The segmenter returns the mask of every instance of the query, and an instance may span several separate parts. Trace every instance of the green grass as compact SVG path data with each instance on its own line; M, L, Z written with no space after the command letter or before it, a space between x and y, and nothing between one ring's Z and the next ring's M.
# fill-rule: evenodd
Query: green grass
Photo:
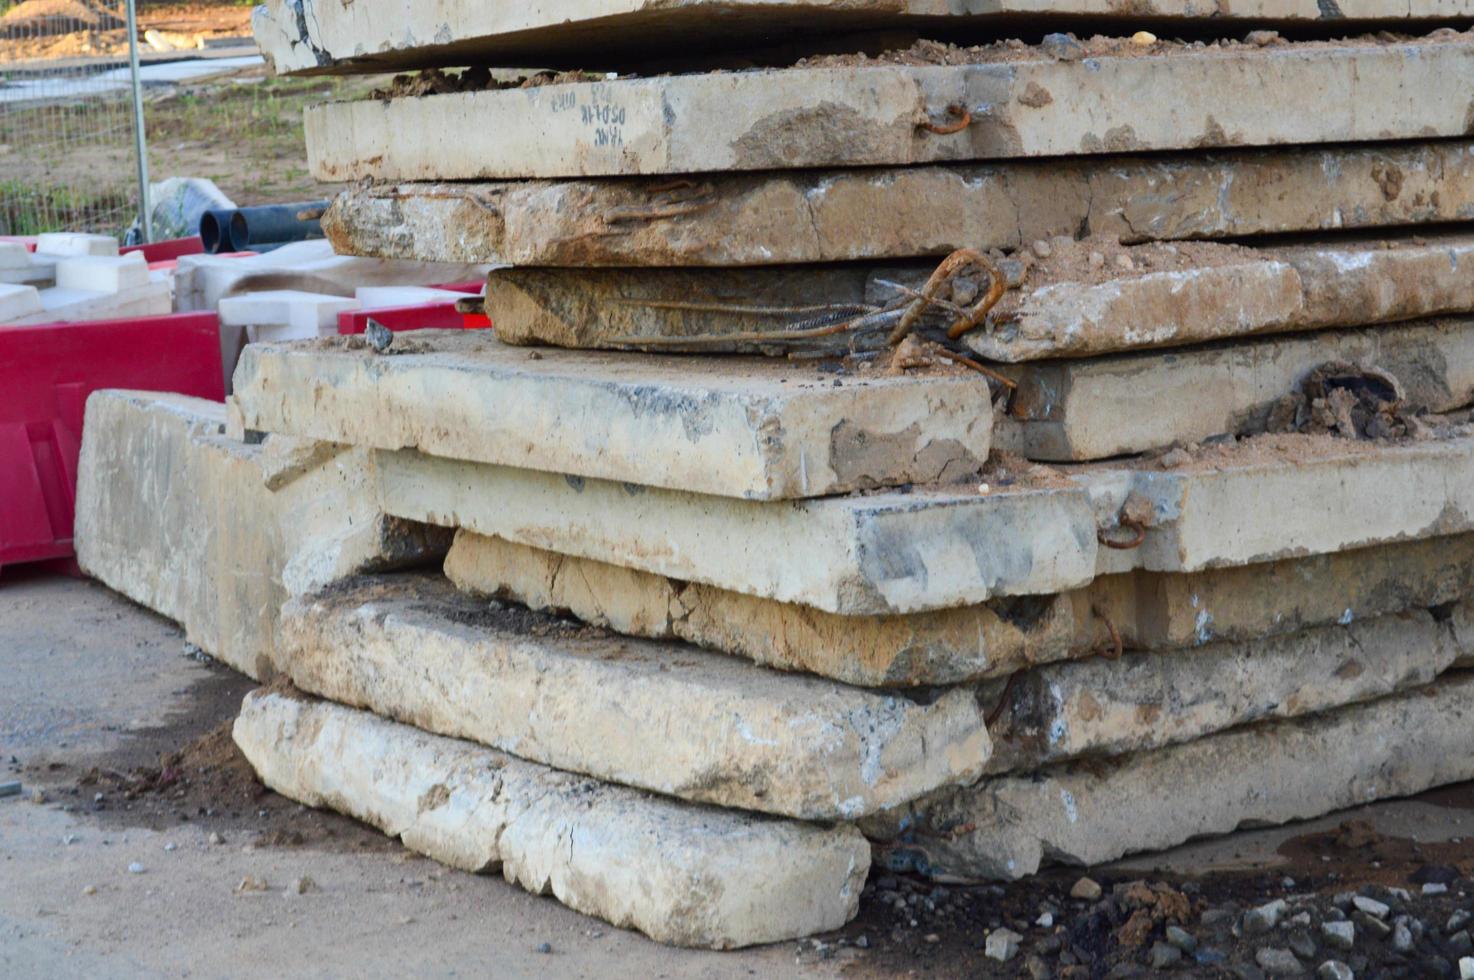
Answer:
M131 199L127 194L107 191L97 193L85 192L69 187L28 184L10 180L0 181L0 235L33 235L60 229L79 228L121 235L133 219Z

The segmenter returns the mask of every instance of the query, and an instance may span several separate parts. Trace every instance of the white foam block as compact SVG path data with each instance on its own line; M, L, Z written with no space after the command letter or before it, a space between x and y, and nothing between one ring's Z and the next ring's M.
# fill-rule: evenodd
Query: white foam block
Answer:
M150 281L147 263L139 252L124 256L102 256L88 255L61 259L56 265L56 286L61 289L105 293L114 293L147 286Z
M48 233L38 236L36 252L57 256L117 256L119 252L119 244L117 239L106 235L71 233Z
M306 339L335 333L337 313L358 308L358 301L347 297L296 290L273 290L226 298L220 301L218 310L222 326L246 328L252 342Z
M31 264L30 253L24 246L16 242L0 241L0 270L28 269Z
M37 288L29 285L12 285L0 284L0 323L38 313L43 309Z

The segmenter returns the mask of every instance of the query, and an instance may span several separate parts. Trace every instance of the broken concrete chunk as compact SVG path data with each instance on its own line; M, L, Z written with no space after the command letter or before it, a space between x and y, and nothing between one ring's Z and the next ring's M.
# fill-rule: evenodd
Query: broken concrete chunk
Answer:
M246 698L234 727L234 739L266 785L303 804L334 809L373 824L409 848L471 873L496 871L535 894L550 894L571 908L674 945L725 949L795 938L837 928L854 916L869 866L869 845L851 826L824 828L677 802L537 765L473 744L431 735L346 707L257 690Z
M1462 437L1407 444L1355 443L1323 436L1266 436L1206 451L1169 471L1152 461L1093 464L1006 476L1009 484L979 489L897 491L778 504L713 497L433 458L411 452L378 453L377 470L382 505L395 516L499 537L521 544L845 615L885 615L971 605L999 596L1052 594L1083 586L1099 575L1136 570L1186 573L1474 531L1474 439ZM1142 543L1133 549L1106 549L1098 538L1117 535L1123 509L1141 510ZM1265 500L1275 500L1273 520L1266 517Z
M885 2L821 0L775 3L762 0L704 0L674 4L657 0L593 0L575 5L510 4L489 9L473 0L447 0L430 9L365 0L346 5L310 0L272 0L256 8L251 21L256 38L274 73L305 74L384 71L438 65L541 65L574 69L615 68L637 61L705 51L715 58L744 47L772 44L774 38L795 39L831 37L837 33L946 27L947 32L988 31L1000 18L1037 17L1112 19L1133 25L1143 20L1193 20L1205 17L1234 21L1315 21L1334 15L1339 26L1355 20L1450 19L1474 14L1466 0L1414 0L1394 5L1384 0L1341 0L1332 13L1312 0L1251 0L1222 8L1172 0L1149 0L1126 9L1108 0L1000 0L983 8L961 6L953 0L889 0Z
M992 772L1024 771L1078 756L1117 756L1158 748L1267 718L1296 717L1375 699L1432 682L1474 647L1460 648L1454 629L1425 610L1414 611L1243 643L1215 643L1193 651L1129 654L1117 660L1101 658L1043 666L1021 676L1002 696L1001 713L991 728L997 748L989 767ZM1461 615L1468 617L1470 607L1461 602Z
M409 184L353 187L341 193L324 218L324 229L342 254L518 266L742 266L836 262L946 255L959 246L1012 251L1060 236L1076 236L1081 229L1126 243L1336 230L1466 220L1474 215L1474 143L1459 141L1234 151L1220 154L1006 161L995 164L713 175L687 187L671 188L664 179Z
M293 601L284 609L282 671L304 690L445 735L466 738L549 765L690 800L807 819L851 819L908 801L942 786L969 783L981 774L991 746L972 692L956 688L925 704L902 695L881 695L823 680L768 671L742 661L690 648L595 634L526 611L494 609L456 592L443 578L419 575L369 578Z
M964 55L986 63L915 66L874 63L858 67L812 67L584 82L320 105L305 112L310 169L322 181L510 179L913 164L930 162L1238 146L1464 137L1474 88L1474 51L1465 35L1455 33L1395 43L1305 42L1261 48L1249 45L1203 48L1163 43L1145 52L1119 39L1086 42L1089 58L1060 62L1041 50L1018 52L1003 45ZM973 125L946 136L926 132L955 105L969 107ZM1163 89L1172 89L1172 99L1136 99L1123 94ZM1034 90L1070 94L1043 105ZM1263 92L1275 92L1273 109L1266 112Z
M79 467L76 521L77 557L84 571L137 602L184 625L188 640L237 670L259 678L269 673L278 651L278 609L289 595L319 588L351 574L434 559L448 547L447 533L385 516L374 505L370 455L338 445L320 455L315 464L267 486L276 449L238 443L219 434L224 423L224 405L175 395L103 390L88 399Z
M1453 671L1429 687L1320 715L1252 726L1113 761L1068 764L1028 776L996 776L967 789L942 794L904 814L891 814L865 824L869 835L894 840L899 821L935 830L912 838L926 856L930 871L967 877L1014 879L1031 875L1047 862L1091 867L1134 853L1169 848L1198 836L1226 833L1245 825L1276 824L1319 816L1337 809L1417 792L1474 777L1474 674Z
M1231 345L1167 352L1147 352L1095 358L1031 362L1005 371L1018 384L995 438L1000 447L1031 459L1057 461L1102 459L1199 441L1217 435L1263 433L1277 402L1296 389L1317 368L1334 361L1374 368L1399 379L1407 411L1447 412L1474 402L1474 319L1464 318L1244 341Z
M914 483L952 483L975 476L988 456L993 421L989 386L969 371L921 376L848 373L843 377L811 367L762 359L633 358L553 350L531 360L526 350L504 346L482 332L424 331L392 358L378 357L357 339L333 339L310 345L248 347L236 376L236 397L248 428L384 449L415 447L432 455L752 499L809 497Z
M1031 665L1096 654L1113 646L1112 629L1126 650L1178 650L1218 642L1247 643L1334 623L1344 623L1448 603L1474 592L1474 535L1462 535L1188 574L1133 573L1100 577L1088 587L1062 595L1000 599L956 609L896 616L842 616L548 551L460 531L446 559L445 573L460 589L562 613L629 635L683 640L782 669L812 673L863 686L944 685L1007 675ZM1462 633L1457 645L1474 662L1474 627L1460 615L1450 621Z

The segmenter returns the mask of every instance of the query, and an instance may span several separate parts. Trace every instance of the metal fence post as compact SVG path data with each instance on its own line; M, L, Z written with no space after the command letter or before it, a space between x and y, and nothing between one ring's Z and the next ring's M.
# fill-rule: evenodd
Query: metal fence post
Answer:
M138 0L126 0L126 14L134 123L134 136L139 188L139 219L144 243L152 242L153 238L151 211L149 200L149 184L147 150L139 60L136 6Z

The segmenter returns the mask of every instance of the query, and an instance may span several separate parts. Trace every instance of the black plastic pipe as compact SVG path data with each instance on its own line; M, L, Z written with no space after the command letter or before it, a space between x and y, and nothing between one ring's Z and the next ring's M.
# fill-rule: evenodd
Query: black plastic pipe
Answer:
M205 252L209 254L240 251L232 245L230 224L235 209L207 210L200 219L199 233L203 243Z
M321 225L321 215L329 205L329 200L291 204L238 208L230 218L230 237L237 251L242 251L268 244L280 244L324 237Z

